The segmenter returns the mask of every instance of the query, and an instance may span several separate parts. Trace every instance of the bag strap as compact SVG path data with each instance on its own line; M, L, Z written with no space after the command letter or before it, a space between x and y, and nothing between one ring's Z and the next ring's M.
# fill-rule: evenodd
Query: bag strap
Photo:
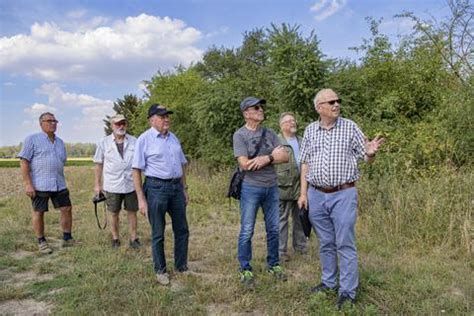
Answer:
M107 216L106 205L104 201L104 223L103 227L100 223L98 215L98 208L97 204L99 203L94 203L95 215L98 227L100 228L98 229L104 230L107 226Z
M258 154L265 139L266 134L267 130L266 128L263 128L262 134L261 138L259 142L256 146L255 149L255 153L251 156L248 158L251 159L255 158Z

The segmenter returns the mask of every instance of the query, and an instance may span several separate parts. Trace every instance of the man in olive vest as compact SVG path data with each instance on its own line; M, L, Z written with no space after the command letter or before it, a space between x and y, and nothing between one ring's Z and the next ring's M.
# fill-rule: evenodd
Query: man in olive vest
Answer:
M292 239L293 248L296 254L303 254L307 252L306 245L306 238L304 234L302 224L298 214L299 212L297 202L300 192L300 168L298 160L301 138L296 135L297 129L297 123L294 114L290 112L285 112L280 115L279 125L280 123L281 134L278 135L281 143L290 154L289 162L276 165L278 177L279 195L280 222L279 227L279 253L281 260L286 261L290 259L287 249L288 239L289 218L291 214L293 220Z

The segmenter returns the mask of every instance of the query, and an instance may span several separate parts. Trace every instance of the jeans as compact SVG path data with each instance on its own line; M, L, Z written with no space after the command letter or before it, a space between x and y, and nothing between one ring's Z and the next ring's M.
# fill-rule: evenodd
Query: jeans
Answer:
M181 182L162 181L157 179L146 177L144 185L144 191L148 206L148 217L151 227L151 242L155 273L166 273L166 262L164 250L164 232L166 223L165 217L167 211L171 218L174 237L174 260L175 268L179 270L187 267L188 242L189 236L188 223L187 225L185 199L183 187Z
M258 208L262 207L264 216L267 244L267 266L270 268L279 264L279 256L278 252L279 244L279 194L277 185L270 187L263 187L250 185L243 182L240 201L241 223L241 227L238 242L238 258L241 270L252 270L250 263L252 256L252 241Z
M320 242L320 259L322 274L322 283L329 287L334 288L337 284L337 265L339 257L339 294L346 294L355 300L356 290L358 283L358 264L357 251L355 243L355 226L357 215L357 190L355 187L331 193L324 193L315 189L310 186L308 191L309 217L310 221L315 229Z
M280 255L287 255L288 234L289 226L289 217L291 216L293 221L292 234L292 241L293 248L295 252L306 253L306 238L304 234L302 225L301 221L299 217L299 211L296 200L280 200L279 203L280 214L279 225L279 251Z

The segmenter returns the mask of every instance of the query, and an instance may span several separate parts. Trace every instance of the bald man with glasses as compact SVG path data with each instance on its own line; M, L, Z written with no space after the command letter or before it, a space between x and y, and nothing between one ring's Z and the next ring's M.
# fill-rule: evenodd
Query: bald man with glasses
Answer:
M341 309L345 302L354 304L358 285L358 261L355 240L355 227L357 215L357 190L355 185L359 177L357 162L363 160L370 163L374 160L377 151L384 140L378 137L369 142L356 124L350 120L340 117L341 100L332 89L323 89L317 93L314 99L315 109L321 118L317 121L312 123L306 128L302 142L300 155L301 169L301 192L298 201L299 207L309 208L309 217L320 242L320 260L322 275L322 282L310 290L314 293L338 290L337 308ZM339 274L339 286L337 280Z

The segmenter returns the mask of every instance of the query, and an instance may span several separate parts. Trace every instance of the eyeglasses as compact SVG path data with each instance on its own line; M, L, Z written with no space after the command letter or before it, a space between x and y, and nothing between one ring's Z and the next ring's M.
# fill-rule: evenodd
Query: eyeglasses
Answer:
M327 101L318 103L320 104L324 104L326 103L332 106L334 106L337 102L340 106L341 104L341 99L337 99L335 100Z
M121 121L113 124L116 126L125 126L127 124L126 121Z
M46 122L50 124L58 124L59 122L58 120L54 120L50 119L48 120L42 120L42 122Z
M280 122L284 124L289 123L296 123L298 122L294 119L291 119L287 120Z

